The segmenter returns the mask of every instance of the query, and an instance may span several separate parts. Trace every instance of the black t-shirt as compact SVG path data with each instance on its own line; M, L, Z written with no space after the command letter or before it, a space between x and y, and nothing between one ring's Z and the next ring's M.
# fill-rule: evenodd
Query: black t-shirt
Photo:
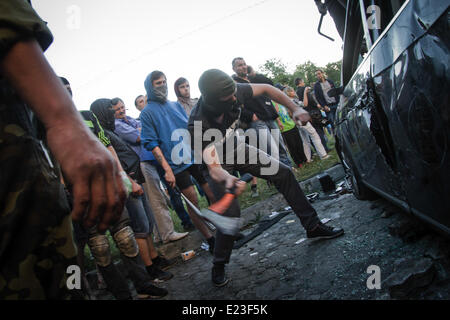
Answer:
M300 101L303 101L304 99L304 95L305 87L298 87L297 91L296 92L297 95Z
M252 118L254 113L262 121L274 120L278 118L278 114L272 104L271 99L263 95L253 98L247 98L242 102L246 108L242 110L241 121L248 123L252 122ZM233 74L233 80L238 83L245 84L249 82ZM262 82L267 84L267 81Z
M236 125L234 129L238 128L237 124L241 111L244 107L243 102L253 97L253 91L250 85L237 83L236 86L236 94L237 102L231 111L225 114L222 123L217 123L214 119L208 118L202 110L202 97L191 112L188 122L188 127L191 137L192 148L195 149L194 140L199 139L193 134L197 132L202 134L202 150L212 142L215 141L204 141L203 138L204 133L209 129L219 129L223 136L224 136L228 128Z

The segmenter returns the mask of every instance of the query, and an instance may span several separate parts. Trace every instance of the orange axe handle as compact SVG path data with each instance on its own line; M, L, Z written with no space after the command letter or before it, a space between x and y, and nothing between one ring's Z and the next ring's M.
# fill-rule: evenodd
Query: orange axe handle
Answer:
M235 188L234 186L231 190L227 191L223 197L219 200L208 207L208 209L216 213L221 214L221 215L225 213L231 205L232 201L237 197L234 193ZM247 173L243 175L242 175L240 179L241 181L248 182L253 178L253 176Z

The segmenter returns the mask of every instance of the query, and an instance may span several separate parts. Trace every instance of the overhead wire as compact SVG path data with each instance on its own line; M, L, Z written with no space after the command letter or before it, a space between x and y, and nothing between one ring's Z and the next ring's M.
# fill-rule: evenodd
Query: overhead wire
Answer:
M244 12L262 5L272 0L261 0L252 4L240 9L236 10L213 21L209 23L200 26L178 36L173 38L154 48L147 50L143 52L137 56L125 62L112 67L105 71L99 73L81 84L80 87L84 87L101 77L103 77L108 74L119 69L125 68L125 67L138 61L144 58L152 55L156 53L162 49L168 47L181 40L215 25L230 18L240 14Z

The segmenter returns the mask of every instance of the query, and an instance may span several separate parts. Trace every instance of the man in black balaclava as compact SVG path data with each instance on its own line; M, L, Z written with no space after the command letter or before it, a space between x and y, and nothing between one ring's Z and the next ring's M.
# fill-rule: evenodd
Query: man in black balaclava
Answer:
M343 234L343 230L327 226L320 221L315 210L309 203L289 167L258 149L246 143L244 137L240 136L236 130L239 125L239 118L244 100L261 95L266 95L271 99L285 106L292 111L294 120L304 123L310 120L309 114L297 106L283 92L267 84L236 84L230 76L217 69L212 69L204 72L199 80L199 88L202 95L197 105L192 111L188 124L196 159L202 159L203 172L217 199L222 198L226 190L235 187L237 196L244 191L245 184L231 174L235 169L241 173L247 173L271 181L283 195L307 232L308 238L334 238ZM212 282L217 286L225 286L229 281L225 275L224 267L229 261L235 237L223 234L217 229L212 272ZM240 217L239 202L235 199L229 209L225 212L225 216ZM210 133L216 138L212 144L204 139L204 133ZM218 129L222 134L221 138L207 129ZM196 150L195 145L202 145L201 150ZM229 141L234 143L230 149ZM220 152L227 150L226 155Z

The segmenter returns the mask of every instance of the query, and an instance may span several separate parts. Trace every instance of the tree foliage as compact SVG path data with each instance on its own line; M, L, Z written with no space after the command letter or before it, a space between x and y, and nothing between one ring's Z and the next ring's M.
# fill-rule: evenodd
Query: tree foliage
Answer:
M312 86L317 80L314 72L318 69L323 70L328 78L334 81L338 87L340 84L341 65L342 61L338 61L329 63L324 67L319 66L310 61L309 60L301 64L297 65L292 73L289 72L286 64L279 59L274 58L266 61L260 68L261 73L272 79L273 83L279 83L293 87L295 87L295 78L302 78L307 86Z
M263 74L271 79L275 83L289 83L291 79L290 75L287 71L287 66L279 59L269 59L271 60L267 60L261 68Z

